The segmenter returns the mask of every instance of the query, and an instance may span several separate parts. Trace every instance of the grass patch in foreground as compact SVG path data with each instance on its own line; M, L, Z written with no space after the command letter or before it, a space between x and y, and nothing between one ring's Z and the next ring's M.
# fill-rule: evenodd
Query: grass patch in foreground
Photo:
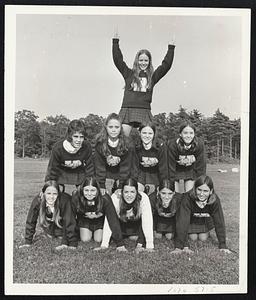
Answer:
M173 242L165 239L155 241L155 252L135 254L133 250L136 244L132 241L124 240L129 253L117 253L113 246L103 252L93 252L93 248L98 246L96 242L84 243L80 242L77 250L63 250L57 253L54 248L61 242L56 239L51 240L45 237L39 227L35 242L31 248L18 249L19 245L23 243L26 216L32 200L41 187L43 182L47 161L31 161L15 160L14 222L13 282L18 283L103 283L126 284L233 284L239 283L239 258L236 253L228 254L221 253L218 248L217 240L215 234L205 243L197 242L191 243L191 248L195 251L193 255L170 255L170 251L174 248ZM225 217L227 233L227 243L229 247L238 253L239 248L239 174L230 172L233 165L209 165L208 174L213 177L215 188L222 202ZM229 173L217 173L218 168L227 169Z

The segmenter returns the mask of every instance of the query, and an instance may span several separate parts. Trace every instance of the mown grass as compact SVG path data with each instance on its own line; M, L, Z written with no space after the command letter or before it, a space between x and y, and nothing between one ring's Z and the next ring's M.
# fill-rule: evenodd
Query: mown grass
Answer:
M24 242L24 231L27 212L34 196L41 188L47 164L47 161L35 160L25 160L17 159L15 160L14 221L13 283L88 283L143 284L238 284L239 280L239 259L238 255L239 249L239 173L231 173L232 165L208 165L208 174L213 177L215 188L222 202L226 224L228 247L236 252L229 254L224 254L219 251L216 236L214 232L206 243L198 242L189 243L194 251L192 255L183 254L176 256L170 255L170 251L174 248L173 242L165 239L155 241L155 252L134 254L135 241L125 240L128 253L116 253L114 246L103 252L92 251L98 244L94 242L86 243L79 243L77 250L63 250L59 253L54 249L61 241L47 239L39 227L32 247L21 249L17 248ZM220 168L229 170L227 173L220 173L216 171Z

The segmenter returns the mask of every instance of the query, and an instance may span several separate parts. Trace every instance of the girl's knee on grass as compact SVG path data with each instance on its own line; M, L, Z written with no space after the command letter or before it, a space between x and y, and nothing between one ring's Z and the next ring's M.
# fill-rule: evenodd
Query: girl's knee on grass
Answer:
M207 240L209 236L209 232L204 232L206 233L199 233L198 236L200 241L204 241L203 242Z
M135 241L138 239L138 236L134 235L130 236L129 235L129 239Z
M161 239L162 237L162 233L156 232L155 232L154 236L156 237L154 238Z
M190 240L195 241L198 239L198 234L194 233L193 234L189 234L189 236Z
M103 230L101 229L99 229L95 231L94 234L94 241L100 243L102 240Z
M170 240L173 239L174 235L173 233L166 233L165 235L166 239Z
M89 229L85 228L80 228L80 238L82 242L88 242L90 241L92 237L92 233Z

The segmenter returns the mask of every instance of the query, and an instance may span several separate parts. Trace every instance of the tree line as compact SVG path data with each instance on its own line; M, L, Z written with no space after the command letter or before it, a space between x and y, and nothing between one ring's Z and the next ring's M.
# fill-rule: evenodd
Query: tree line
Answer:
M185 120L189 120L196 126L196 135L204 140L208 162L233 162L240 159L240 139L241 123L240 118L231 120L218 109L211 117L204 117L197 108L189 112L184 108L181 105L177 113L160 113L154 116L154 121L157 126L158 137L162 140L166 142L174 138L178 137L179 131L179 127ZM16 157L48 157L54 144L65 136L67 127L70 121L65 115L47 116L43 121L38 121L39 117L33 111L27 110L23 110L15 113L15 153ZM84 121L86 132L86 137L94 146L95 137L102 127L104 123L104 117L93 114L90 114L85 117L79 118ZM135 129L131 134L135 139L138 132Z

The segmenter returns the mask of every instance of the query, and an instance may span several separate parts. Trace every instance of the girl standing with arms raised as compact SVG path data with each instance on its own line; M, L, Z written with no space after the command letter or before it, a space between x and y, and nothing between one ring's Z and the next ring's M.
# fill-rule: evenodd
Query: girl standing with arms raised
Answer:
M96 139L95 154L94 161L96 178L99 183L103 194L107 191L110 196L112 193L113 187L120 188L124 180L129 177L130 173L131 166L132 160L132 155L130 147L129 147L127 138L125 137L122 129L121 122L118 115L112 112L107 118L105 122L104 126L99 134Z
M195 136L196 129L194 125L190 121L186 121L180 126L179 133L180 137L169 142L168 147L168 159L169 179L175 181L175 191L182 193L182 192L186 192L192 189L194 184L194 180L201 175L205 175L206 171L206 163L205 150L203 141Z
M145 49L140 50L136 55L132 69L127 66L123 59L122 53L119 47L119 37L117 33L113 39L112 52L114 63L117 68L122 75L125 81L124 95L122 105L119 114L125 134L125 135L129 136L132 127L138 128L142 122L154 121L151 112L151 106L153 90L155 85L170 69L173 61L175 45L168 45L168 51L161 65L154 71L151 53Z

